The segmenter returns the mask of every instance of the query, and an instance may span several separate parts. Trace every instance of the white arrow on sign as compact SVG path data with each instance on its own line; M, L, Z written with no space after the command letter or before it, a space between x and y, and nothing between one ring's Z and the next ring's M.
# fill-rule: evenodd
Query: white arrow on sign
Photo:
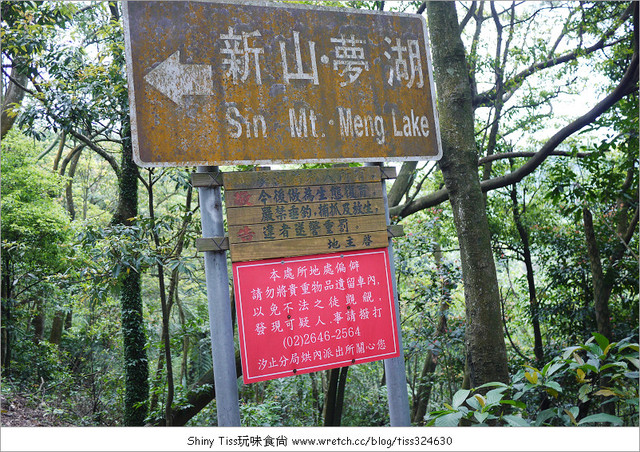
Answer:
M177 51L170 56L147 74L144 76L144 80L178 105L183 105L184 96L203 95L210 95L212 88L212 67L209 65L189 65L180 63L180 51Z

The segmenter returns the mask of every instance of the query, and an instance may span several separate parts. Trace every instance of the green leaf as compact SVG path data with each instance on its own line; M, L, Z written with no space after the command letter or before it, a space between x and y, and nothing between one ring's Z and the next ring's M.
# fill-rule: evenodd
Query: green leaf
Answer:
M587 343L583 348L587 350L589 354L590 352L593 356L595 358L599 357L603 355L603 350L599 345L592 343Z
M516 400L510 400L506 399L508 400L501 400L500 403L503 404L510 405L522 410L526 409L526 404L523 402Z
M475 410L482 410L482 407L479 402L475 397L470 397L467 401L466 400L467 404Z
M631 348L632 350L636 352L640 351L640 346L637 344L625 344L624 346L620 347L619 351L621 351L627 348Z
M624 373L624 376L630 379L637 380L640 378L640 372L636 371L632 371L634 372L628 372Z
M580 387L578 395L579 400L583 402L585 402L589 399L588 395L592 389L590 384L585 384Z
M511 415L505 415L502 419L506 420L509 425L515 427L529 427L530 423L526 420L519 416Z
M606 337L599 333L595 332L594 331L593 335L601 350L606 350L609 345L609 341Z
M532 424L535 426L540 426L544 424L547 420L557 416L557 412L555 408L551 408L540 412L537 416L535 422Z
M454 427L458 426L458 424L463 415L461 412L454 412L456 413L451 413L440 417L436 419L434 425L437 427Z
M506 388L498 388L487 392L486 397L486 401L487 405L493 405L499 403L502 398L503 392L506 391Z
M553 389L559 393L562 392L562 388L560 384L555 381L549 381L544 384L544 386L545 386Z
M598 366L599 368L599 363L596 361L592 359L590 359L588 363L580 367L583 369L590 370L595 373L598 373L599 371Z
M600 367L600 372L602 372L608 369L613 368L618 368L621 370L627 370L628 368L627 364L621 361L616 361L618 362L606 364Z
M478 422L482 424L486 419L489 415L489 413L487 412L474 411L474 416Z
M453 409L456 409L464 402L471 391L467 389L459 389L454 395L452 399L452 405Z
M543 368L542 375L546 377L550 377L551 376L560 369L564 366L564 363L558 362L550 362Z
M583 425L589 423L608 423L614 425L622 425L623 421L618 417L613 415L602 413L598 413L593 415L588 416L582 419L578 423L578 425Z
M500 382L489 382L477 387L476 389L480 389L490 387L499 388L503 388L508 389L509 386L507 384Z
M577 350L578 350L582 347L576 346L572 346L574 347L569 347L565 348L563 353L562 358L566 360L567 359Z
M626 356L625 359L626 359L633 364L636 368L640 369L640 360L637 358L639 357Z
M574 407L569 410L565 409L563 410L566 415L568 416L570 423L574 425L578 425L576 419L576 417L579 411L577 407Z

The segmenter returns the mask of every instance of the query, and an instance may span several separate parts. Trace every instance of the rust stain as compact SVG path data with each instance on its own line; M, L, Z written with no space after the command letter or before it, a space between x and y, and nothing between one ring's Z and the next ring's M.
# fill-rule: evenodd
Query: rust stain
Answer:
M421 16L375 13L346 9L324 9L277 5L228 4L215 2L155 2L135 1L127 4L127 59L136 137L134 141L138 163L145 166L180 165L207 165L339 161L418 160L438 158L441 149L433 96L425 21Z

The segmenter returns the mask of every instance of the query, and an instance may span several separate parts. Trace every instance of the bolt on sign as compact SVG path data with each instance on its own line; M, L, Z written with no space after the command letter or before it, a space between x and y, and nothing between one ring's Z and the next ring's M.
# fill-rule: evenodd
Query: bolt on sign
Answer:
M233 265L234 287L237 301L238 325L244 382L249 383L395 357L400 354L389 261L388 249L381 249L239 263Z
M382 195L381 172L380 167L362 167L358 168L339 168L284 171L260 171L225 173L224 177L225 197L230 252L232 262L360 250L386 247L388 243L385 209Z
M407 160L438 159L441 153L427 32L424 18L418 15L365 11L343 8L323 8L277 3L185 1L125 1L125 29L134 157L140 166L169 166L317 162Z

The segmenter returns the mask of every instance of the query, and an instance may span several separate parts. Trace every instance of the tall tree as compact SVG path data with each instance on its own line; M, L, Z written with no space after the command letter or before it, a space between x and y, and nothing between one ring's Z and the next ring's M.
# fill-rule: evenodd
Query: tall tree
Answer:
M125 379L125 401L124 424L130 426L140 426L144 424L147 413L147 400L149 395L148 370L148 362L146 354L146 337L144 327L143 310L141 294L140 275L137 271L127 271L121 281L121 315L124 349ZM119 180L119 200L117 210L111 223L131 226L138 213L138 169L133 160L130 130L128 120L125 120L122 133L123 147L121 166L122 170Z
M146 339L144 325L140 275L137 271L127 271L122 280L121 297L121 314L124 348L125 380L126 381L124 423L129 426L144 425L147 412L147 402L149 395L149 371L145 345ZM131 135L128 99L123 89L117 99L120 115L122 150L119 183L119 195L117 208L112 223L130 226L138 214L138 186L139 170L133 159L133 151ZM122 84L126 84L123 74L124 67L123 34L120 28L118 5L112 2L109 6L112 24L118 30L112 47L114 60L119 64Z
M438 91L438 102L443 155L439 163L452 207L460 248L467 320L466 341L471 386L478 386L491 381L508 382L507 358L500 312L500 297L483 195L478 176L478 156L474 133L474 115L469 77L464 48L460 35L455 4L450 2L430 2L426 5L434 59L435 79Z

